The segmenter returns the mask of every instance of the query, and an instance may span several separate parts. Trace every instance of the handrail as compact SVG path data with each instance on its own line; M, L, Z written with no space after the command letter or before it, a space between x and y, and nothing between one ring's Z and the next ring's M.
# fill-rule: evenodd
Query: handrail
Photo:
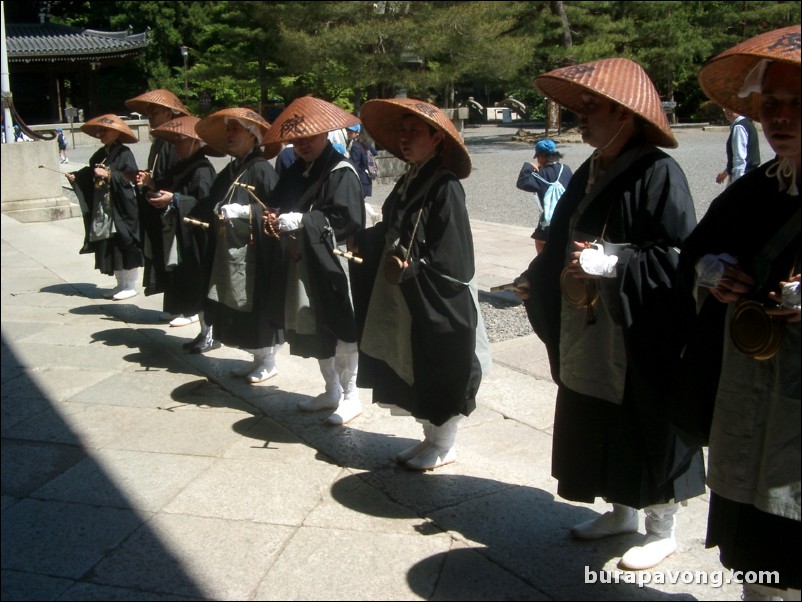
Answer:
M57 135L53 130L45 134L32 130L21 117L14 106L13 99L10 93L3 95L3 106L11 111L13 123L19 126L20 131L25 135L33 139L49 141L55 139Z

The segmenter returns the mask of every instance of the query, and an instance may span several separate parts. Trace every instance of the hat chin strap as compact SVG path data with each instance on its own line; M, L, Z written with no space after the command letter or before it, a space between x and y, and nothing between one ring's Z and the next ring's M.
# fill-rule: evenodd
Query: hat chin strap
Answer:
M609 141L602 147L597 148L592 154L590 160L589 178L586 186L585 193L587 194L594 185L602 171L601 166L601 162L604 151L610 147L614 143L626 124L626 121L624 121Z
M799 191L797 183L797 172L795 162L792 157L782 157L777 163L766 170L766 176L770 178L776 178L779 183L779 191L786 189L789 195L793 197L799 196ZM788 186L785 186L787 180L789 181Z

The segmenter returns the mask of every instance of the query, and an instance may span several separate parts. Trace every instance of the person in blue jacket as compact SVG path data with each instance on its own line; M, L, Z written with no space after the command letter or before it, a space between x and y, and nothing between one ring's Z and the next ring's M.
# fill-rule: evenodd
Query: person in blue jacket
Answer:
M374 224L380 217L378 213L371 205L369 200L372 195L373 181L378 175L375 159L378 150L365 138L360 124L346 128L348 138L347 155L356 168L362 188L365 202L366 214ZM371 170L371 163L374 168Z
M552 200L552 195L548 195L548 202L544 202L551 183L559 181L563 188L567 188L573 174L570 168L561 162L562 154L557 151L556 143L550 139L544 139L537 142L533 159L524 163L520 171L516 185L521 190L536 193L535 201L540 211L538 226L531 236L535 241L537 253L541 253L548 239L548 232L552 215L556 205Z
M373 179L369 172L368 153L371 153L374 157L378 154L376 148L362 135L361 126L357 124L346 129L349 137L348 150L348 155L351 161L357 169L364 196L366 200L372 196L372 187Z

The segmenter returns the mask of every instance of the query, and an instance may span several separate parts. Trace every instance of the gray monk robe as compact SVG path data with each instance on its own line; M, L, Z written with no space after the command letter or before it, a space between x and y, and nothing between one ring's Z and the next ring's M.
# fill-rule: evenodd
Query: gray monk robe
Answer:
M164 292L167 279L166 270L163 259L164 249L162 234L162 222L161 218L166 209L154 207L147 199L147 189L142 188L137 193L140 215L141 237L144 259L143 282L145 295L151 295ZM174 167L179 160L174 145L160 138L153 141L149 153L146 169L151 171L151 176L157 186Z
M779 283L800 272L800 198L778 190L777 180L766 173L778 164L775 159L741 177L712 202L706 214L684 245L679 269L689 308L688 330L708 332L712 340L703 341L707 365L716 379L715 400L709 443L708 483L712 493L706 547L719 546L723 566L741 571L779 571L780 582L775 586L800 589L801 484L800 409L800 322L781 324L782 342L776 355L767 360L756 360L736 350L730 335L731 318L737 304L721 304L701 286L692 298L696 282L695 264L706 255L730 254L758 283L750 298L769 305L768 291L779 291ZM717 352L721 371L711 369ZM794 225L785 235L778 236L779 231ZM707 311L695 312L697 301L700 308ZM756 211L756 198L761 210Z
M637 508L690 498L705 492L701 449L687 450L674 434L670 422L670 397L680 352L670 317L674 308L673 284L678 260L678 247L696 224L695 211L684 173L670 156L649 145L629 145L586 194L590 170L590 159L575 173L553 216L548 246L533 261L525 273L531 285L531 295L525 306L536 333L546 344L553 376L558 386L551 473L558 479L558 495L570 500L591 503L597 498ZM588 309L572 307L562 298L560 276L574 241L603 241L618 257L615 277L594 280L600 289L600 298L593 308L595 323L590 323Z
M458 415L470 415L477 405L475 399L483 375L490 367L483 324L476 300L474 250L463 187L454 174L441 169L441 158L435 157L425 164L417 175L402 178L383 205L383 221L366 231L359 244L360 253L365 256L365 264L352 268L358 324L361 330L358 386L373 389L373 402L396 406L418 418L438 426ZM400 283L393 285L386 281L380 265L397 246L396 241L405 249L412 247L409 257L410 266L403 272Z
M202 149L190 157L176 164L159 184L159 188L172 191L175 195L171 206L161 214L164 279L164 297L163 310L169 314L191 316L202 310L206 279L203 268L208 237L205 229L184 222L185 216L207 223L212 217L213 209L210 192L217 173Z
M262 225L263 208L246 189L234 182L253 187L252 193L263 203L269 205L269 197L278 179L274 168L259 153L258 148L242 161L233 161L220 172L215 180L210 195L215 207L210 233L208 253L209 277L208 293L204 310L205 320L214 327L215 338L227 345L247 349L259 349L283 343L282 321L283 293L279 278L283 254L279 241L265 234Z
M355 170L329 143L310 167L301 159L284 170L272 198L282 213L302 213L302 227L284 234L282 239L288 250L284 266L285 274L282 280L286 287L284 314L286 336L292 355L325 359L334 356L338 341L353 343L356 339L353 308L350 291L348 262L332 253L335 247L345 253L347 238L363 228L365 215L361 184Z
M126 145L116 142L110 148L102 147L90 158L89 165L76 172L76 176L73 186L84 216L85 238L81 253L95 253L95 269L104 274L113 275L115 271L134 269L143 265L143 259L140 247L140 219L134 186L130 181L137 171L137 165L132 151ZM108 195L109 207L113 225L111 235L107 238L96 240L89 240L94 211L104 195ZM100 188L95 188L94 167L101 164L110 170L110 179Z

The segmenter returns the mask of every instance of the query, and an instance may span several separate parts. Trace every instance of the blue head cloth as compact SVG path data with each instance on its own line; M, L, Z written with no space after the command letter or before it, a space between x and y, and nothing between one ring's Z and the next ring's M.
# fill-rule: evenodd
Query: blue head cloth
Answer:
M549 139L545 139L537 142L535 146L535 155L548 155L556 152L557 148L556 144L553 140Z
M346 129L349 131L356 132L360 132L361 130L361 125L359 124L355 124L357 125L348 126Z
M61 128L57 128L56 131L58 133L62 133L62 129Z

